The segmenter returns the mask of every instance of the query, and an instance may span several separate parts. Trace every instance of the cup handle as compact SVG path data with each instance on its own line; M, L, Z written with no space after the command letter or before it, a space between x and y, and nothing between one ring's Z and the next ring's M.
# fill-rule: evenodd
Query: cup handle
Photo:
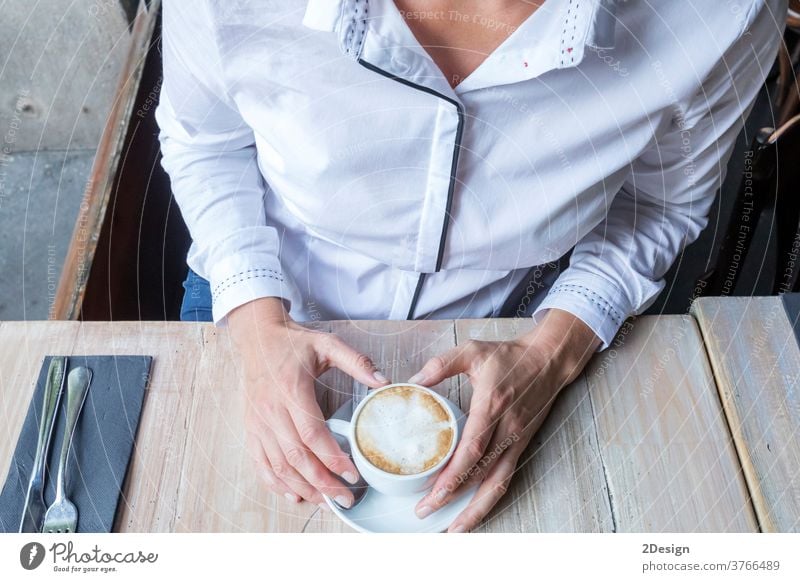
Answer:
M338 419L327 419L326 424L330 430L334 433L349 439L350 426L350 422L344 420Z

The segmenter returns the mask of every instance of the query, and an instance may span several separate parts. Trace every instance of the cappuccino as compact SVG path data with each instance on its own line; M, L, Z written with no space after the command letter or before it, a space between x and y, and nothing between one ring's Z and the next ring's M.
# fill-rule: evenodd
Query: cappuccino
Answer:
M448 455L455 436L454 424L448 410L432 395L415 387L401 385L378 392L367 401L356 419L355 433L357 445L364 457L373 465L386 472L402 475L411 475L424 472L437 465Z

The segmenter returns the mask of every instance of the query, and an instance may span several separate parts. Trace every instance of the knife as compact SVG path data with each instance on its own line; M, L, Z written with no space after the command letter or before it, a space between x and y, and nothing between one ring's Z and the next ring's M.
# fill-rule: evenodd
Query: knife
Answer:
M50 444L56 413L58 409L65 380L68 361L67 357L53 357L50 362L45 389L35 458L32 468L20 525L19 533L40 532L46 508L43 495L46 459Z

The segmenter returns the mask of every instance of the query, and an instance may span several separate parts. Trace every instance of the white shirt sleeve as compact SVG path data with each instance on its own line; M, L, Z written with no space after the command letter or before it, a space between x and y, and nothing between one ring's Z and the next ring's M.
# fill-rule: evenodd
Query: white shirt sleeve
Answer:
M671 125L647 151L633 162L630 177L612 202L606 218L575 246L570 261L534 314L537 319L546 309L557 308L570 312L588 325L602 341L601 350L609 346L627 316L641 313L653 302L665 285L663 277L685 245L695 240L707 223L710 207L721 184L738 134L773 63L780 38L771 10L762 7L745 25L737 40L727 50L692 98L675 103ZM686 50L704 50L698 43Z
M297 297L294 285L282 268L279 259L279 238L277 230L266 225L264 198L267 190L258 167L253 132L243 120L226 91L213 31L204 2L170 2L163 3L162 39L163 79L159 102L155 114L160 130L159 138L163 156L162 165L171 178L171 188L193 241L187 262L192 269L210 282L213 304L212 312L215 325L225 326L227 314L236 307L257 298L271 296L284 298L287 310L291 307L291 297Z

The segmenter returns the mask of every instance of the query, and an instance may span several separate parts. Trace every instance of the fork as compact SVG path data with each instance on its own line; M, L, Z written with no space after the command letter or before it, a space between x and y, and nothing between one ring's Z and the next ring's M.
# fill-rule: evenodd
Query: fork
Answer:
M68 533L77 531L78 513L76 506L65 495L66 466L78 418L82 409L88 390L92 375L91 370L85 367L78 367L70 371L68 378L66 425L62 439L57 478L56 495L55 499L46 512L43 527L43 533Z

